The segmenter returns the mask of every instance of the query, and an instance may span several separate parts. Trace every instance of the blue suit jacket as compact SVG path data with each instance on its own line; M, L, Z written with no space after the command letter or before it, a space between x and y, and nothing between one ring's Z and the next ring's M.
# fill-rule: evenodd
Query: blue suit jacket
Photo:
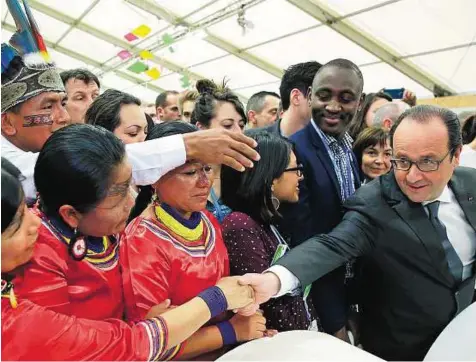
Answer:
M304 167L304 179L300 185L300 203L284 205L280 212L284 216L279 226L283 234L288 236L293 247L316 235L329 232L341 222L343 215L343 208L340 193L340 189L333 163L321 138L310 122L305 128L291 136L290 140L295 144L295 150L298 160ZM345 268L342 267L315 282L312 289L313 302L322 324L326 332L333 333L343 327L347 320L348 303L344 283ZM353 155L352 170L356 185L356 190L360 185L360 178L356 159Z

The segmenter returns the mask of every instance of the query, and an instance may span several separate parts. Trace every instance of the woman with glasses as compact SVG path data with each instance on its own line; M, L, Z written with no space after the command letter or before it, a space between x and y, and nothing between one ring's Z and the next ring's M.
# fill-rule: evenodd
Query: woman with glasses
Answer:
M261 273L272 265L289 249L287 244L274 225L280 215L278 211L281 202L297 203L299 199L299 182L303 179L302 166L298 164L291 145L286 139L258 129L244 132L250 137L257 141L257 149L262 159L252 168L242 173L233 171L230 167L223 167L221 177L223 202L234 211L225 218L222 225L224 237L230 260L230 270L232 275L240 275L248 273ZM273 299L262 306L268 327L279 331L300 330L308 330L312 324L315 328L317 323L312 323L315 312L307 307L313 305L307 297L310 288L305 288L305 295L290 296L288 295Z
M151 186L141 188L131 217L137 217L127 226L120 250L121 258L120 262L122 273L127 320L134 322L143 319L151 307L167 299L175 306L179 306L190 300L225 276L229 276L229 260L218 221L206 208L207 199L211 189L213 173L211 166L192 160L164 175ZM186 343L180 358L188 358L218 349L224 346L265 336L265 319L258 314L251 317L234 316L230 321L222 320L227 316L221 316L211 321L212 326L204 328ZM166 122L155 126L147 138L152 139L197 131L196 126L183 122Z

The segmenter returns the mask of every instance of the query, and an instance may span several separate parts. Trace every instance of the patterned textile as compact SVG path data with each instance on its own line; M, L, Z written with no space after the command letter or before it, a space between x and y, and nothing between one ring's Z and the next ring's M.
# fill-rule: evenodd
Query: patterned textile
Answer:
M355 186L353 180L351 163L352 161L351 154L352 144L353 140L347 132L341 140L337 140L335 137L322 133L324 142L325 142L329 148L331 157L336 167L336 174L340 187L341 200L344 201L355 192Z

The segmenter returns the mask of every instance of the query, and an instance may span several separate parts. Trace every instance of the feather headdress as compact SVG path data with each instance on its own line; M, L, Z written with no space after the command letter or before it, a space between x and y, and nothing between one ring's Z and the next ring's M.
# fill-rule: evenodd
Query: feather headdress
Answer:
M8 43L3 43L1 47L2 96L2 104L1 105L2 113L10 108L31 98L43 92L54 91L61 92L65 90L58 72L48 53L44 40L40 33L39 28L34 18L31 10L28 4L27 0L6 0L8 8L15 22L17 30L13 35ZM21 58L21 61L13 62L16 57Z

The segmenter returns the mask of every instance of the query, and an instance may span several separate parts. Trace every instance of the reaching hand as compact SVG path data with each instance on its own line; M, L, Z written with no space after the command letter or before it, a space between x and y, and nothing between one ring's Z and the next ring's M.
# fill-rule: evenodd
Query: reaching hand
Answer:
M232 309L242 308L250 305L254 303L253 290L250 286L246 285L242 285L238 283L239 277L226 277L221 279L216 285L222 290L227 300L228 308L229 310Z
M416 102L417 98L414 92L406 89L405 88L403 96L402 101L408 104L412 107L416 105Z
M254 292L254 299L255 305L259 305L268 301L270 298L278 293L280 289L280 281L276 274L269 272L262 274L256 274L252 273L246 274L239 279L239 283L242 285L247 285L253 288ZM250 315L257 311L252 309L256 306L247 306L244 308L240 308L237 312L242 315Z
M257 145L254 140L242 134L220 129L211 129L198 132L187 133L183 135L187 157L188 160L194 159L209 164L223 164L231 167L239 171L244 171L246 167L253 167L253 161L259 161L259 154L253 148Z

